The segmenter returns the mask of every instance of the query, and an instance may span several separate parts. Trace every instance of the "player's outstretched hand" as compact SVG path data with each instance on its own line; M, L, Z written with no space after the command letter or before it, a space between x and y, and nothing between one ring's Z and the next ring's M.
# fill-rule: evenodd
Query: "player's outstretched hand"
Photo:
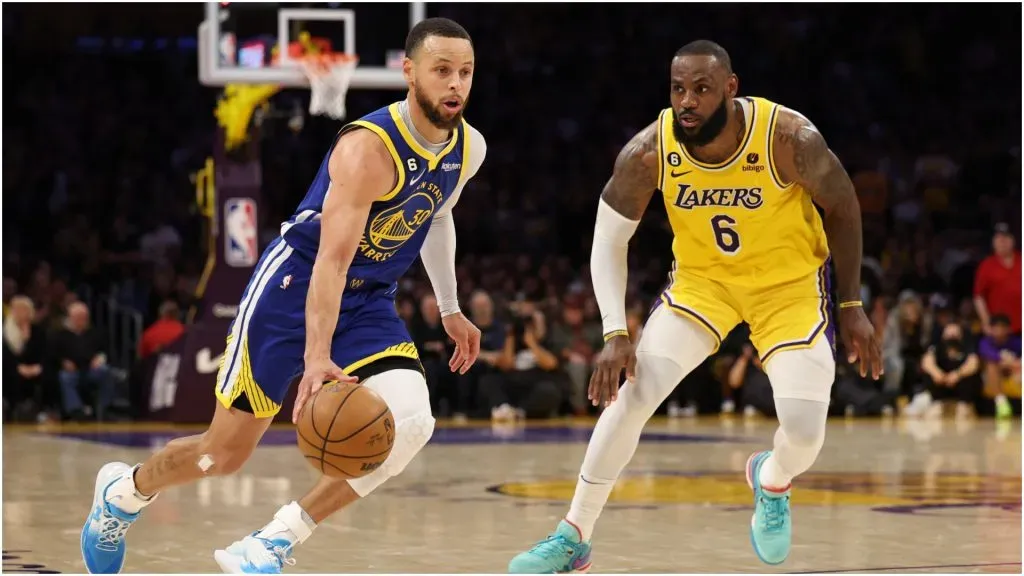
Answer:
M320 390L325 382L355 383L359 379L355 377L347 375L329 358L306 362L304 373L299 383L297 395L293 410L292 423L296 423L304 405Z
M839 324L841 336L851 364L859 360L861 377L866 377L869 372L876 381L884 372L882 360L882 345L881 338L876 336L875 329L866 315L862 307L858 306L840 310L840 320Z
M480 353L481 331L460 312L443 317L442 322L446 332L455 343L456 347L449 364L450 370L464 375L472 367Z
M590 380L588 395L594 406L602 405L607 406L617 398L621 372L625 366L627 379L632 379L635 374L636 359L634 347L627 336L615 336L606 343L597 360L595 369Z

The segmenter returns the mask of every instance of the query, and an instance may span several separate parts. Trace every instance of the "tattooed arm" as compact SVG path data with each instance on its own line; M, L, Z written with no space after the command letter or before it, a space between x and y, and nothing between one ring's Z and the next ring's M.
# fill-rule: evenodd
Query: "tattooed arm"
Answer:
M853 184L840 162L828 147L820 132L804 117L792 111L783 109L780 114L774 135L775 161L780 175L786 183L796 182L812 194L813 201L825 211L824 226L829 247L836 270L838 302L858 301L860 297L862 246L861 212Z
M616 159L611 179L607 182L601 195L601 199L621 215L629 219L638 221L643 214L657 186L658 157L657 152L658 122L654 122L635 135L622 149Z
M634 136L621 151L616 160L612 176L604 188L598 208L591 257L591 273L595 296L601 312L606 343L591 379L589 395L595 406L603 401L606 405L616 398L621 370L625 365L630 378L636 361L628 336L625 307L628 245L657 186L657 121Z
M605 338L626 331L625 297L626 285L626 261L629 240L634 233L656 187L657 155L657 123L649 126L633 137L620 152L616 160L613 173L602 193L597 213L591 259L591 266L596 299L603 316Z
M811 194L815 203L825 211L824 228L830 252L836 271L836 288L840 310L840 330L851 361L860 357L862 377L870 371L876 379L881 373L881 358L880 343L874 336L874 331L859 302L861 281L862 243L861 211L853 184L839 160L828 147L823 137L810 121L792 110L781 109L773 137L774 157L778 171L785 183L795 182Z

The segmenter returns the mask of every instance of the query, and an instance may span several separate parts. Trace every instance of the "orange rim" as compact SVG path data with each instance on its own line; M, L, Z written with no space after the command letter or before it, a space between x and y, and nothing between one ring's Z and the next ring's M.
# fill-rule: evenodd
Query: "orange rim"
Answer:
M338 52L326 52L328 53L308 54L303 56L300 60L307 71L312 74L325 74L329 73L331 69L337 66L352 65L358 62L358 56L353 54L349 54Z

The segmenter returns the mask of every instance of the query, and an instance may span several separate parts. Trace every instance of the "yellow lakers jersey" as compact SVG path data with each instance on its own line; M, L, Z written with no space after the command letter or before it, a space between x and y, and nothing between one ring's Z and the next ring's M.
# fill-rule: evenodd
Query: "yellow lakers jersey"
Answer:
M729 284L766 287L817 272L829 255L821 218L808 192L798 184L783 185L772 160L772 137L780 106L763 98L740 98L746 120L745 134L737 151L727 160L718 164L707 164L694 159L675 137L673 127L675 120L672 109L662 110L659 121L658 141L659 155L659 185L674 236L673 251L677 266L694 275Z

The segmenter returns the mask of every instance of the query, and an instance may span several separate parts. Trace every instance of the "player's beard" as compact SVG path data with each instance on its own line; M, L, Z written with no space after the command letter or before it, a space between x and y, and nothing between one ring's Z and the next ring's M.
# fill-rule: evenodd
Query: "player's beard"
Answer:
M715 140L722 132L727 124L728 116L728 105L732 99L724 96L720 105L695 132L688 133L679 121L678 116L673 124L673 131L677 141L688 146L705 146Z
M444 117L442 102L435 103L431 102L425 93L422 92L419 85L414 85L414 95L419 106L423 111L429 122L438 128L446 130L454 130L460 123L462 119L462 113L465 109L465 101L457 114L449 118Z

